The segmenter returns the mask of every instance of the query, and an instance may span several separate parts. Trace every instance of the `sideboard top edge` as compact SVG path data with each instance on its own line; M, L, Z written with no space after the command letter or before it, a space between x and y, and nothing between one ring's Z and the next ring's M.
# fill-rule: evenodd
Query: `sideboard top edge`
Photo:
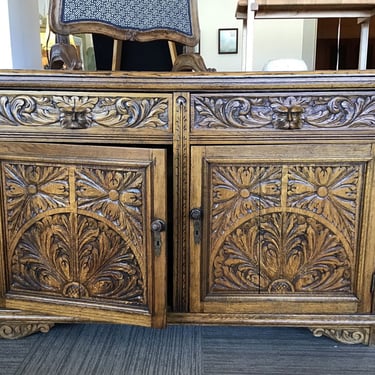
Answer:
M219 90L226 91L255 89L283 89L287 90L302 89L357 89L375 87L375 70L357 71L329 71L297 72L221 72L209 72L205 73L189 72L102 72L45 71L0 70L0 89L56 89L69 90L122 91L126 90L133 91L157 90L162 91L215 91Z

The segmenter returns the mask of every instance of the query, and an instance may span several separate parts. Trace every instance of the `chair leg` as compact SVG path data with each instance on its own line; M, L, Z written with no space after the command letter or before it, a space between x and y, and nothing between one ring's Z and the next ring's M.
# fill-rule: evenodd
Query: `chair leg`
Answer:
M120 40L114 39L113 49L112 64L112 71L116 71L120 70L121 66L121 62L122 48L123 42Z
M174 65L177 58L177 50L175 42L171 41L168 41L168 44L171 57L172 65Z

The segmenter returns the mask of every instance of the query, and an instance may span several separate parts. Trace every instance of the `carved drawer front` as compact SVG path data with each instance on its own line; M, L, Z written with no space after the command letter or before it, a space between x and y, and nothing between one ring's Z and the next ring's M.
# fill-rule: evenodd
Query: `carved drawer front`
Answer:
M155 254L154 241L151 225L153 219L165 220L166 182L166 156L163 150L13 143L0 143L1 175L1 199L3 223L2 236L2 253L4 257L5 303L7 307L78 317L91 320L124 322L145 325L164 325L165 315L165 233L160 233L160 254Z
M298 129L311 131L312 130L327 131L331 130L360 129L367 130L375 127L375 97L371 94L336 94L318 93L314 95L308 94L298 94L279 95L249 94L239 93L226 95L204 94L192 95L193 118L192 123L192 133L205 134L209 135L215 130L231 134L235 131L255 131L292 130Z
M313 312L356 311L365 303L370 287L363 293L360 282L363 272L363 258L366 246L361 223L368 209L365 199L366 186L369 182L367 176L371 167L371 148L367 145L301 145L276 146L193 147L193 175L194 187L191 198L193 207L202 207L202 240L200 246L194 245L192 279L198 281L193 285L192 296L200 295L201 304L191 301L197 310L271 311L277 307L282 312Z
M143 131L147 134L157 133L167 134L172 132L172 113L171 106L172 96L168 94L158 94L114 93L96 94L60 92L16 92L12 94L8 92L0 92L0 129L14 131L16 126L18 132L32 132L36 128L49 130L60 131L66 134L68 129L86 129L85 135L96 132L105 133L109 131L113 134L126 132L131 134L135 130L139 136Z

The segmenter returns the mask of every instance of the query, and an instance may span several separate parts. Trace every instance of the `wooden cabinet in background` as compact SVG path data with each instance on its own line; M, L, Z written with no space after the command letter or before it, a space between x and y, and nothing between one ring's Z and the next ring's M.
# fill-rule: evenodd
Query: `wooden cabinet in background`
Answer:
M0 330L2 337L20 337L36 331L47 331L56 322L108 322L162 327L166 324L209 324L299 326L310 328L315 335L326 335L343 342L373 344L375 320L373 303L375 263L373 202L375 198L374 163L375 129L375 74L367 72L284 75L280 74L160 73L103 73L3 72L0 76L1 257L0 264L1 299Z

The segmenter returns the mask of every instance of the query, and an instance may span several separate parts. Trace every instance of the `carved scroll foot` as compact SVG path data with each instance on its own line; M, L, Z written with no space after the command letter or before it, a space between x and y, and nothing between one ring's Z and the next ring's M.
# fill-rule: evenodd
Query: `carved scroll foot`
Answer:
M55 325L52 323L30 323L24 322L26 323L12 322L4 322L0 324L0 338L9 339L16 339L24 337L38 332L47 333Z
M314 336L317 337L326 336L338 342L349 344L362 344L369 345L370 329L368 328L363 328L359 327L360 328L312 328L310 329Z

